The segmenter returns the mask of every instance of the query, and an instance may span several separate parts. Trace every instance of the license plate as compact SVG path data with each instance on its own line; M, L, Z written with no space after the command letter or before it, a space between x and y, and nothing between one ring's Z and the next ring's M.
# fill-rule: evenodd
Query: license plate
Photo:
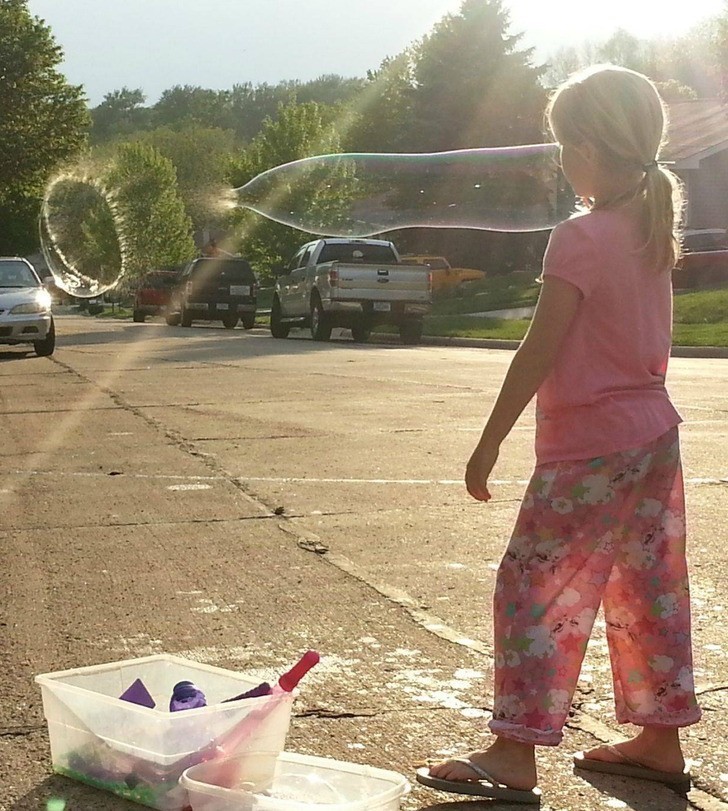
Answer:
M235 286L230 286L230 296L246 296L250 295L250 286L246 285L239 285Z
M389 312L391 308L390 302L374 302L373 307L374 311L383 312Z
M226 303L217 303L216 305L216 309L219 310L228 310L230 306Z

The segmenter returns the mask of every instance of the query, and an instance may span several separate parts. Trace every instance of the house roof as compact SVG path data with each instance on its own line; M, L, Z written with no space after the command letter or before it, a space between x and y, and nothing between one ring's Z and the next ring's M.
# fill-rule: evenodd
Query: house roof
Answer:
M697 99L670 103L669 111L668 143L663 152L665 160L674 161L677 169L684 168L696 168L699 160L728 147L728 105L719 99Z

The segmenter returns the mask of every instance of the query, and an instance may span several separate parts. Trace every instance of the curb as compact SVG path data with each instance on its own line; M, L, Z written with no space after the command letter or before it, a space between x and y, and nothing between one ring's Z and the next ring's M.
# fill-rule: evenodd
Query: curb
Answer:
M434 346L454 346L466 348L477 348L515 350L520 346L521 341L511 340L487 339L435 336L423 336L421 345ZM707 358L728 359L728 347L702 346L672 346L671 357L696 358ZM373 333L370 339L370 343L400 344L399 337L393 334L381 333Z

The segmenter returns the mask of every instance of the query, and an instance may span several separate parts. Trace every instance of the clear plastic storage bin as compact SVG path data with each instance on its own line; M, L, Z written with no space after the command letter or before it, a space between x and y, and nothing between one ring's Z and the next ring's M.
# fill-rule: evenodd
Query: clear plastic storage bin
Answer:
M145 805L166 811L181 811L186 805L184 792L179 787L179 778L184 770L198 763L247 751L280 751L284 749L295 693L284 693L227 703L221 702L256 686L260 678L206 665L165 654L41 675L35 677L42 690L44 713L47 720L54 771ZM174 685L183 679L195 682L206 695L208 707L169 713L169 701ZM141 679L157 704L153 710L118 698L137 678Z
M410 784L404 776L392 771L324 758L284 752L240 754L230 758L199 764L184 771L179 783L187 792L192 811L398 811L401 800L410 790Z

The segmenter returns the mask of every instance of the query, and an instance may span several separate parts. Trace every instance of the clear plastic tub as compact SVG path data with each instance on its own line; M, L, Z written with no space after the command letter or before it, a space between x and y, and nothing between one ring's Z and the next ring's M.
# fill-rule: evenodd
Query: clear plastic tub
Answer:
M330 759L285 752L239 754L233 757L200 764L184 771L179 783L187 792L192 811L398 811L401 800L410 790L410 784L404 776L396 772Z
M178 784L181 773L194 764L247 751L280 751L284 749L295 692L225 703L220 702L256 686L261 680L257 677L202 664L167 654L39 675L35 679L41 688L45 716L48 724L53 768L56 772L117 794L127 799L166 811L180 811L185 805L185 796ZM186 679L197 683L206 695L208 707L170 713L168 708L173 685ZM156 703L154 710L124 701L118 698L138 677L143 681Z

